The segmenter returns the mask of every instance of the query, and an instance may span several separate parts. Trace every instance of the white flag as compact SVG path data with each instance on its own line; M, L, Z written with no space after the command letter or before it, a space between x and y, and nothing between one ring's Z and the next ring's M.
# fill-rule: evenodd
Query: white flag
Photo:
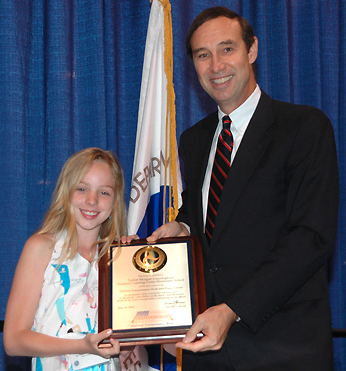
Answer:
M165 222L174 219L181 202L180 196L182 188L176 141L175 116L175 98L173 84L173 55L171 13L169 0L152 0L144 58L140 98L135 152L130 199L128 214L128 235L137 234L144 239ZM147 357L139 354L146 350L142 347L135 347L132 356L141 359L141 371L152 371L159 370L162 363L164 371L177 371L175 355L170 355L170 350L162 349L163 354L161 358L160 345L147 347ZM167 218L167 210L171 211Z
M181 202L180 194L182 189L180 172L176 146L174 94L172 76L173 70L171 37L167 41L167 32L172 34L170 5L168 0L152 0L145 51L140 98L136 143L128 217L128 235L136 234L147 212L147 223L141 230L144 238L165 222L167 209L171 206L176 211ZM174 190L177 196L172 200ZM169 76L167 76L167 67L169 71ZM165 51L166 53L166 67L165 64Z

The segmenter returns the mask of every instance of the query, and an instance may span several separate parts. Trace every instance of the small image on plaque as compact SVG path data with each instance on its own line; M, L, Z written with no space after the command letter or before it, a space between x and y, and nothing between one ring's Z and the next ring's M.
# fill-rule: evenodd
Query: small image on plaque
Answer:
M156 246L151 246L151 245L142 248L136 251L133 256L133 264L137 270L147 273L152 273L161 270L165 265L167 261L167 255L163 250Z
M135 316L135 317L132 321L132 323L137 324L141 324L153 326L158 325L164 323L168 323L173 320L173 319L167 310L146 310L144 311L138 311Z

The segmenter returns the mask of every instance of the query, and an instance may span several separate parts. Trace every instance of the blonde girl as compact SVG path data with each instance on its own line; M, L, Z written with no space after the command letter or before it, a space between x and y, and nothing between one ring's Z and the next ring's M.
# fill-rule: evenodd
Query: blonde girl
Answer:
M25 244L17 266L6 312L4 330L4 344L7 355L32 356L32 370L49 371L79 369L109 371L120 369L117 356L120 350L119 343L112 339L108 347L100 347L99 342L108 337L112 330L97 331L98 289L98 259L105 253L112 242L126 235L126 215L124 197L124 181L122 169L117 159L108 151L104 151L98 148L88 148L74 154L65 164L60 174L53 196L52 202L41 229L30 237Z

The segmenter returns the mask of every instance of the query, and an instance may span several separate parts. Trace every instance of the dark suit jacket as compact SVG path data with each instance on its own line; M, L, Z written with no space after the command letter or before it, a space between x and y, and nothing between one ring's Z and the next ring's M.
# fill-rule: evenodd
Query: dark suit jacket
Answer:
M202 216L202 187L212 139L218 120L216 111L181 134L179 151L183 164L183 171L186 187L183 193L183 202L177 220L188 223L192 233L199 236L203 249L207 302L214 297L216 304L227 303L241 318L241 322L232 325L224 345L228 355L236 370L291 371L304 370L332 370L332 348L328 288L324 266L333 249L337 224L338 202L338 168L333 130L330 121L321 111L313 107L295 105L274 100L262 92L259 103L245 133L232 165L222 195L210 247L205 237Z

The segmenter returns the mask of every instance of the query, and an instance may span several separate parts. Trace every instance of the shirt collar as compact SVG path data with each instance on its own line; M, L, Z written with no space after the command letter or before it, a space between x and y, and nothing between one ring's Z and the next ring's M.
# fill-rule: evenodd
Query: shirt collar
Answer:
M236 131L240 132L245 130L256 108L259 101L261 95L261 91L257 83L254 91L242 105L232 112L227 115L231 118L232 126ZM226 113L221 111L220 107L218 107L218 114L219 122L222 121L222 117L228 114Z

